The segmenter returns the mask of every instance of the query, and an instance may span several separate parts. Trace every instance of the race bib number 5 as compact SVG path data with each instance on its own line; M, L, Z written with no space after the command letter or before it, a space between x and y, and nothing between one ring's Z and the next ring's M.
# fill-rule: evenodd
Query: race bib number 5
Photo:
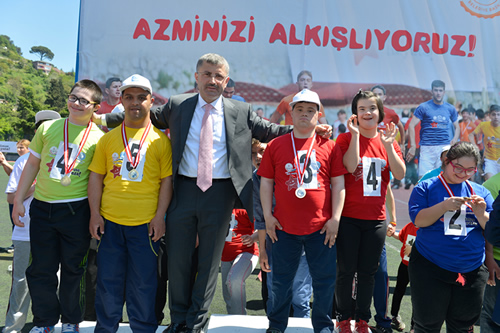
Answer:
M363 175L363 196L381 196L381 167L381 159L377 158L369 157L362 157Z

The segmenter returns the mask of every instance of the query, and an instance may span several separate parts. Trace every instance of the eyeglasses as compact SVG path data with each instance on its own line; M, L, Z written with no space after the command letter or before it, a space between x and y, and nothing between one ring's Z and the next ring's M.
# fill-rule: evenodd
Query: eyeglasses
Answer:
M205 72L196 72L204 79L211 80L209 79L214 78L215 81L220 83L220 82L224 81L227 77L228 76L224 76L218 73L212 73L207 71Z
M452 165L454 173L460 174L464 173L469 176L470 176L476 173L477 169L477 167L471 168L466 169L460 166L458 166L454 165L450 160L450 164Z
M81 106L86 106L89 104L93 105L98 103L96 102L91 102L83 98L78 98L77 96L73 95L69 95L68 100L69 102L74 103L78 102Z

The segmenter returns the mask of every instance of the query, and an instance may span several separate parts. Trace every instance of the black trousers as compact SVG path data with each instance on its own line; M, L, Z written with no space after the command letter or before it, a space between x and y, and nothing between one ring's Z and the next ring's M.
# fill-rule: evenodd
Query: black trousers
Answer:
M205 325L209 308L215 292L221 257L232 211L235 205L237 194L230 179L217 181L204 193L196 186L196 179L189 179L185 177L177 177L173 200L167 212L167 240L169 289L169 304L172 323L185 323L188 328L199 329ZM192 262L194 255L197 235L199 238L197 276L193 286L190 282L190 277L193 273Z
M406 294L406 289L409 283L409 279L408 266L401 262L398 269L397 280L396 285L393 296L391 310L391 314L393 317L398 316L403 296Z
M87 198L76 202L52 204L33 199L30 209L30 236L32 261L26 272L27 280L32 301L33 322L35 326L53 326L60 320L64 323L76 324L82 321L85 307L85 288L84 277L90 240L89 226L90 212ZM60 266L61 270L59 284L57 274ZM56 293L59 285L59 294Z
M462 273L465 279L465 286L457 282L458 274L444 269L429 261L419 253L417 247L413 246L409 262L409 272L415 328L415 333L427 333L440 332L443 322L446 321L447 332L468 332L470 327L476 322L480 315L484 291L488 275L488 269L483 265L468 273Z
M335 290L337 320L342 321L351 318L352 314L352 295L354 274L357 272L357 289L355 319L357 320L361 319L368 322L371 316L370 309L374 286L374 278L378 268L380 257L383 247L386 235L386 226L385 221L363 220L345 217L341 217L337 241L337 280Z

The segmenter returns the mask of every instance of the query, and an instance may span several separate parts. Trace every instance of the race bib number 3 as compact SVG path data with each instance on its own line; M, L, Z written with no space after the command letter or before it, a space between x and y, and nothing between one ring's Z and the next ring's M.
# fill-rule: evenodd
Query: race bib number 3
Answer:
M367 157L362 157L363 173L363 196L381 196L381 167L381 159L377 158Z

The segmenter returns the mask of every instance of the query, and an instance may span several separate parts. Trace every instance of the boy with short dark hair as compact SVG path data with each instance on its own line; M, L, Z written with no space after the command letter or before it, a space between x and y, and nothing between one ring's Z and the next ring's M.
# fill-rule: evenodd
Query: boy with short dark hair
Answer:
M23 201L36 176L37 184L30 210L31 223L30 230L32 261L26 272L27 280L32 300L33 324L32 333L49 333L54 331L54 326L61 319L63 333L78 332L85 303L82 279L85 271L90 238L89 227L90 212L87 196L87 188L89 173L88 167L92 159L96 145L103 133L91 120L92 113L99 109L102 96L99 86L91 80L81 80L72 87L67 104L69 112L68 118L45 122L38 129L29 147L31 153L22 174L15 197L12 217L16 226L25 227L19 218L25 215ZM60 282L56 275L61 267Z

